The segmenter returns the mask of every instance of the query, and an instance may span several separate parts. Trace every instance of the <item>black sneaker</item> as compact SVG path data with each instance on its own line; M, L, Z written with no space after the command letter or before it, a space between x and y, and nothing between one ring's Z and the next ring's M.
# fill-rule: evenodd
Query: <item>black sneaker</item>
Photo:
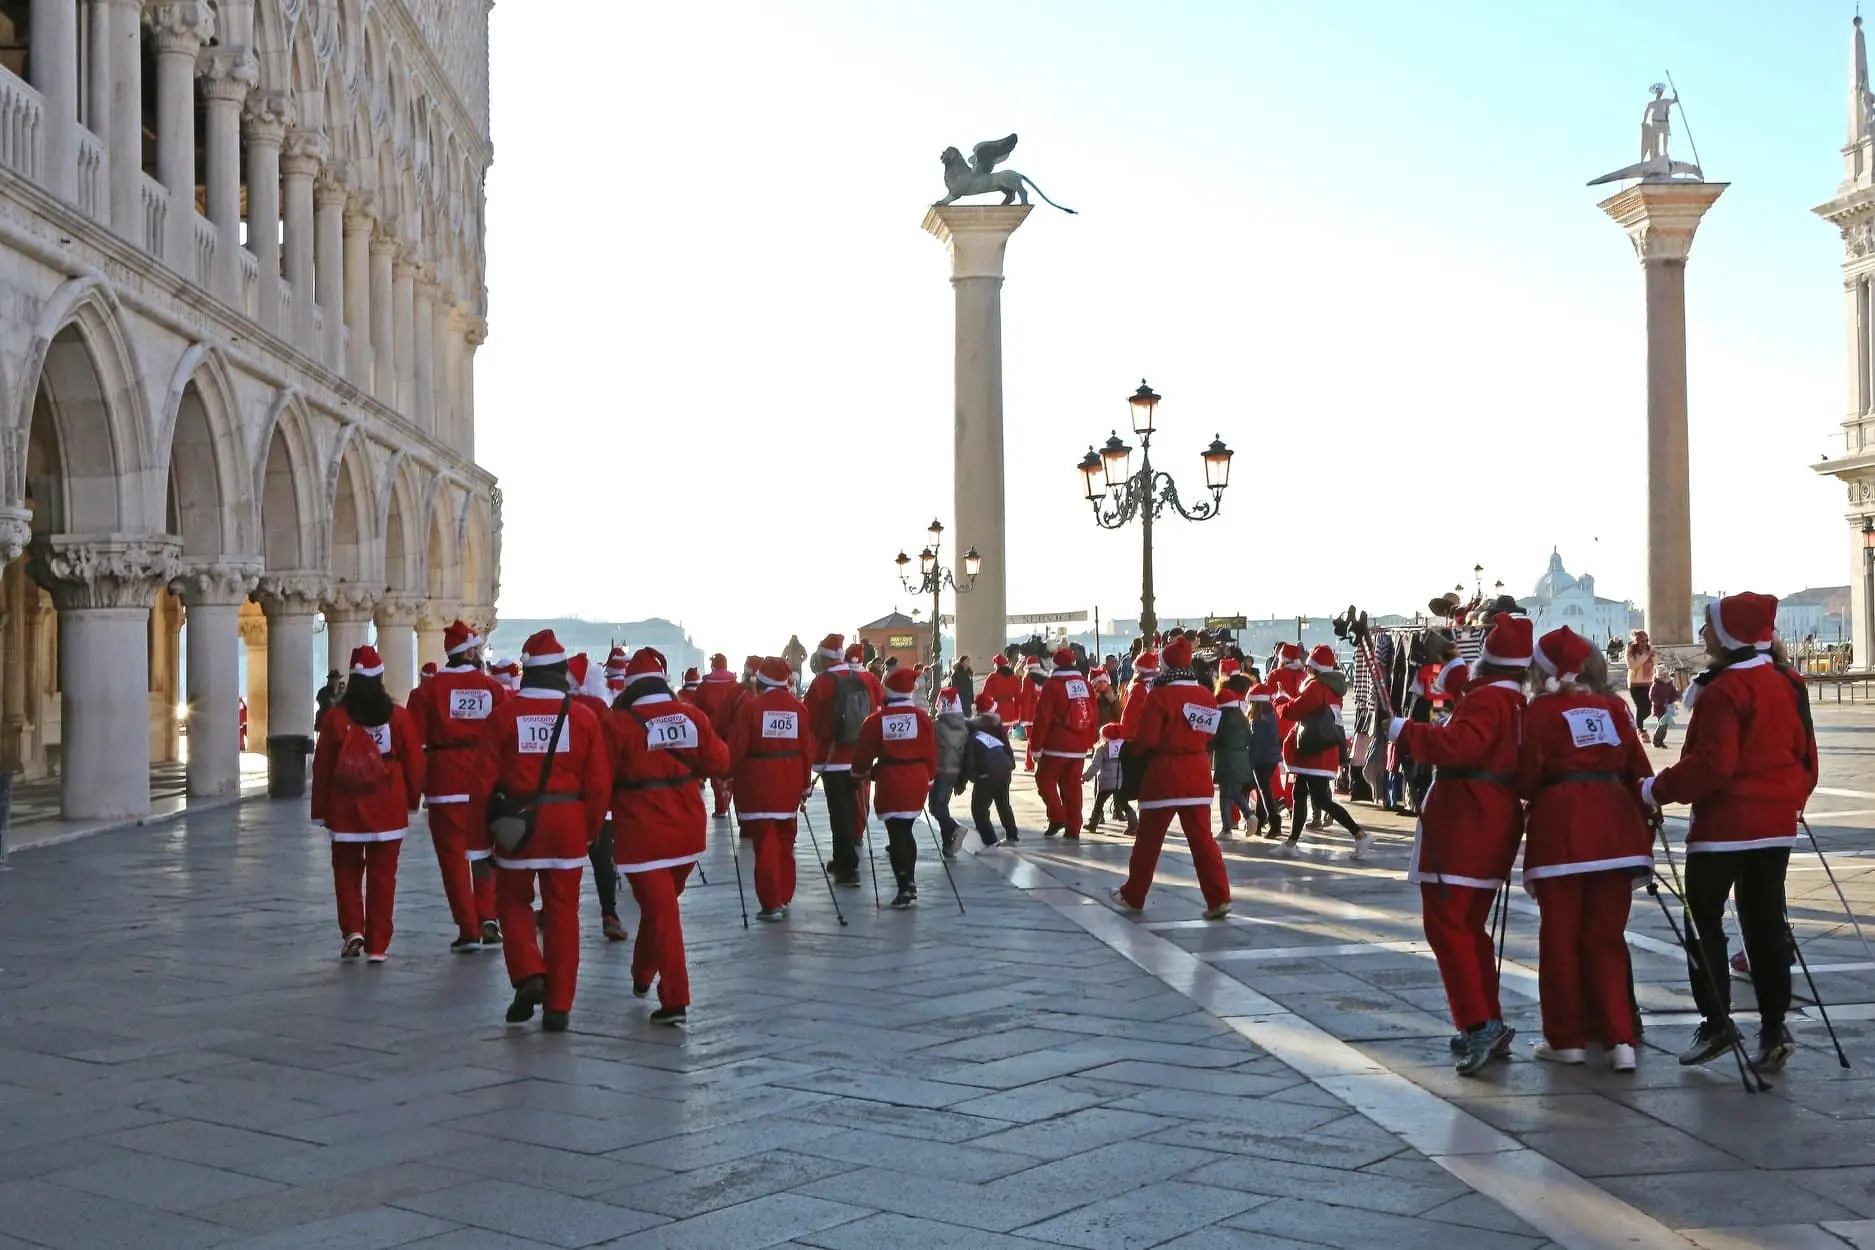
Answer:
M903 910L915 906L918 901L917 891L912 888L901 888L892 901L890 905L893 909Z
M494 920L483 921L481 927L481 941L484 946L499 947L502 942L502 933L499 923Z
M653 1012L649 1018L652 1023L672 1027L685 1025L687 1021L687 1007L662 1008Z
M542 1031L547 1032L563 1032L567 1030L569 1022L569 1012L547 1010L542 1013Z
M961 848L964 835L960 827L942 838L942 853L947 858L954 858Z
M1455 1057L1465 1055L1467 1048L1467 1033L1462 1030L1455 1033L1449 1040L1449 1049ZM1496 1045L1496 1053L1500 1055L1509 1055L1516 1033L1513 1029L1505 1028Z
M1008 831L1003 840L1009 844L1013 845L1019 843L1019 838L1017 833L1013 831Z
M479 938L464 938L460 937L451 943L449 949L451 953L461 954L479 951L482 944Z
M536 1008L543 1002L546 988L546 979L544 975L536 974L525 978L515 986L514 998L504 1017L508 1023L521 1023L532 1019Z
M1679 1063L1683 1066L1696 1066L1708 1062L1730 1048L1739 1037L1736 1027L1728 1020L1722 1023L1702 1020L1688 1048L1679 1054Z
M1057 822L1051 822L1045 830L1043 836L1047 838L1056 836L1064 830L1065 826Z
M1761 1072L1777 1072L1783 1069L1795 1048L1795 1042L1787 1027L1780 1025L1761 1029L1753 1065Z
M839 887L857 889L862 886L862 879L856 871L852 873L834 876L834 884Z
M652 982L642 982L634 981L632 989L633 997L641 999L646 998L650 993L652 986Z

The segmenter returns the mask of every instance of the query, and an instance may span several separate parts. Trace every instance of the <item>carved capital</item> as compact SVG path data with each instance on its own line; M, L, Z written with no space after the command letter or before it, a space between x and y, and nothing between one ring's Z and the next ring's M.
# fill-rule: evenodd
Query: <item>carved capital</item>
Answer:
M110 536L95 538L67 535L51 535L32 541L27 549L31 577L46 591L59 611L117 608L150 608L158 591L181 574L180 543L165 536Z
M424 616L430 602L425 598L406 595L389 594L380 600L374 619L379 626L384 628L399 627L414 627Z
M325 612L328 619L352 623L364 623L372 620L383 593L381 588L353 581L335 581L326 602Z
M214 10L205 0L171 0L167 2L148 5L143 10L145 21L150 27L158 55L187 55L193 57L213 36L215 28Z
M4 506L0 506L0 563L9 563L25 551L31 540L31 515L29 509Z
M397 244L394 254L393 275L395 281L414 283L423 271L422 267L415 259L413 250L403 244Z
M316 176L314 189L315 207L320 210L335 208L349 214L352 195L346 184L349 172L344 162L326 158Z
M400 250L400 245L392 235L395 224L394 220L381 220L377 224L377 230L372 239L370 246L371 255L375 258L380 256L395 258Z
M262 561L216 560L185 563L182 574L170 581L168 589L180 596L187 607L210 606L238 606L253 592L264 567Z
M198 73L204 98L211 102L243 104L259 80L258 61L250 50L243 48L213 47L202 50L198 60Z
M467 317L467 322L464 334L465 339L472 349L478 347L486 341L488 330L486 318L479 315ZM500 504L496 503L497 509Z
M330 156L330 144L323 133L315 130L291 129L284 136L282 154L282 172L287 177L316 177Z
M315 614L330 596L332 583L329 574L314 569L265 574L260 578L253 596L267 616L294 615L309 616Z
M354 193L349 196L345 214L345 229L348 234L364 233L368 235L374 231L377 218L378 204L376 196L370 193Z
M420 630L442 630L458 618L462 605L453 602L432 600L425 603L415 626Z
M1602 201L1599 207L1627 233L1642 263L1685 263L1701 218L1728 186L1722 183L1642 183Z
M243 121L244 130L251 143L282 145L288 130L297 122L297 108L289 94L279 91L256 91L247 95Z
M242 614L238 620L238 628L244 644L251 650L263 650L267 648L269 636L266 616L255 614Z

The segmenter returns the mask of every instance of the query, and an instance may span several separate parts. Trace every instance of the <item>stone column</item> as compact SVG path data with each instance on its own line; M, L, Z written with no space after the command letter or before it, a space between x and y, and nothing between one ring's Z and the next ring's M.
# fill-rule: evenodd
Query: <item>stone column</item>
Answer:
M438 316L436 328L439 347L437 367L439 371L437 404L442 416L439 422L439 436L449 448L459 450L465 418L462 397L463 358L466 352L466 320L459 306L451 306L444 315Z
M334 584L332 595L325 607L328 642L328 668L347 674L352 651L370 641L370 630L381 592L359 583L341 581Z
M315 222L315 248L313 301L323 314L325 339L316 349L320 357L332 371L344 376L348 370L343 347L343 330L346 318L344 293L345 281L344 221L348 192L329 164L314 186Z
M31 552L32 576L49 591L58 612L62 730L61 812L66 819L92 820L145 816L149 810L148 616L157 591L180 573L179 548L175 541L156 538L90 540L57 534L35 542Z
M204 188L206 215L217 229L213 282L203 281L226 303L239 310L243 305L239 257L241 216L240 122L243 105L258 79L258 63L248 50L217 48L204 49L199 61L205 105ZM175 266L186 274L190 272L187 256L195 250L193 181L187 186L170 186L171 220L182 219L182 232L171 236L182 240L187 251L179 254ZM193 144L192 97L186 110L188 143Z
M170 267L192 281L198 278L195 259L194 204L196 180L194 130L194 83L201 46L214 34L214 14L205 0L187 0L147 9L155 48L157 114L157 177L167 191L165 258ZM133 134L113 133L114 144L141 152L140 102L127 116L137 128ZM140 62L139 40L127 34L129 58Z
M280 320L281 238L281 152L286 132L296 116L292 100L282 92L255 92L250 95L244 117L247 142L247 248L257 257L257 275L255 321L286 338L289 329Z
M414 338L415 314L415 283L419 270L408 247L400 247L393 265L393 290L392 295L394 384L392 406L399 415L414 422L416 418L414 402L415 355Z
M314 669L313 636L316 613L330 593L330 577L320 572L267 573L261 577L254 595L267 619L269 641L268 662L268 735L312 735L316 706L316 682Z
M369 393L374 391L373 367L372 242L375 218L370 209L371 197L353 196L348 203L344 218L344 318L349 334L348 377L355 386Z
M957 642L960 654L986 658L1000 652L1006 642L1006 586L1003 410L1000 296L1006 243L1030 212L1030 206L951 206L929 209L923 227L949 247L955 303L954 372L954 552L975 547L982 557L982 571L968 596L957 596Z
M246 651L246 687L245 694L248 710L248 750L262 753L270 727L268 716L269 700L268 674L269 666L269 638L268 623L264 614L257 610L240 612L237 619L241 639Z
M438 408L435 402L436 355L435 351L436 301L442 289L425 274L416 283L414 291L414 353L413 402L408 406L410 419L421 429L433 435L439 432Z
M61 199L74 202L76 192L79 94L77 0L30 0L30 84L45 98L39 176L42 186Z
M419 665L432 662L441 667L448 661L444 651L444 630L458 615L459 605L440 601L432 601L424 605L423 611L416 623L417 659Z
M1656 646L1691 645L1693 636L1685 322L1685 266L1699 221L1729 184L1689 182L1641 183L1604 200L1599 207L1627 231L1643 266L1645 285L1647 362L1647 628Z
M314 182L328 152L324 135L316 131L290 130L286 136L281 158L284 222L284 275L292 294L292 320L285 330L290 341L308 355L320 360L326 357L326 344L313 342L312 331L315 300L315 265Z
M106 98L102 115L108 119L107 132L99 134L109 152L107 165L111 173L111 222L116 233L141 248L146 242L143 229L141 180L142 168L142 66L140 45L142 25L142 0L110 0L94 9L94 20L104 24L104 73ZM187 56L192 74L193 50Z
M416 667L413 629L427 605L425 600L404 596L390 596L380 602L375 619L378 639L377 648L385 666L384 686L395 700L404 702L415 683Z
M195 797L219 797L237 793L240 779L239 707L240 700L238 655L240 607L255 586L261 569L260 562L222 562L195 566L170 585L187 606L187 684L189 746L186 770L188 793Z
M465 459L474 460L475 426L474 358L478 348L486 341L487 331L486 318L479 316L470 316L462 340L464 349L461 356L461 381L459 390L458 443L456 449Z
M393 341L393 260L398 245L381 224L380 232L374 235L370 245L371 278L370 291L371 342L373 362L372 394L381 402L395 407L395 353Z

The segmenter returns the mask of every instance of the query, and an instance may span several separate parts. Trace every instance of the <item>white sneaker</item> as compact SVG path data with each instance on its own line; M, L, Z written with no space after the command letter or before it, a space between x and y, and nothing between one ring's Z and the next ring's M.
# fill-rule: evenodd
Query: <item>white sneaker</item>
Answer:
M1372 835L1363 831L1353 835L1354 848L1349 858L1357 861L1364 859L1372 845Z
M1203 913L1203 918L1208 921L1225 919L1230 914L1232 907L1232 903L1228 901L1206 909Z
M388 954L368 954L366 958L367 963L376 964L380 964L386 962L388 958Z
M1299 853L1299 847L1297 842L1288 840L1279 841L1272 851L1273 856L1284 858L1295 858Z
M1637 1066L1637 1057L1635 1047L1629 1044L1616 1044L1610 1051L1610 1066L1613 1071L1623 1073L1633 1073Z
M1586 1051L1579 1048L1553 1048L1545 1041L1538 1041L1533 1045L1532 1056L1535 1060L1563 1065L1580 1065L1586 1062Z
M1125 899L1120 889L1116 888L1109 891L1109 897L1117 908L1127 914L1137 915L1142 913L1143 909L1133 905Z

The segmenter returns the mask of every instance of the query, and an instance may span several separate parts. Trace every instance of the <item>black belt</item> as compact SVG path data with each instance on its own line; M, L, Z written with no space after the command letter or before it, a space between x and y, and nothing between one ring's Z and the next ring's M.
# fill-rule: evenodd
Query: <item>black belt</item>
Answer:
M1435 783L1440 780L1485 782L1507 788L1514 788L1515 780L1513 774L1493 772L1477 768L1454 768L1440 767L1435 770L1434 777Z
M1544 779L1540 788L1545 789L1555 785L1573 783L1603 783L1622 784L1627 780L1623 774L1605 771L1572 771L1563 773Z
M463 741L449 743L427 744L423 748L426 753L436 751L471 748L479 745L479 741Z
M614 791L633 791L672 788L696 783L698 778L685 776L638 781L630 781L618 783L614 786Z
M584 801L583 796L575 793L555 792L520 800L520 804L525 808L535 808L552 805L579 803Z
M791 752L751 752L746 755L746 759L796 759L801 758L802 753L798 751Z

